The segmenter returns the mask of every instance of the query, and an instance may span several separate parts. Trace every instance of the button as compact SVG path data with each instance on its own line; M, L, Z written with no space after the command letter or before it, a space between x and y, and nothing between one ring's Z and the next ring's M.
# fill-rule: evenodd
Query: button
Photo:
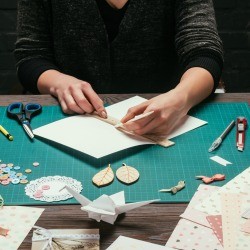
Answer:
M12 184L17 184L21 181L17 178L13 178L15 179L12 179L11 183L12 181Z

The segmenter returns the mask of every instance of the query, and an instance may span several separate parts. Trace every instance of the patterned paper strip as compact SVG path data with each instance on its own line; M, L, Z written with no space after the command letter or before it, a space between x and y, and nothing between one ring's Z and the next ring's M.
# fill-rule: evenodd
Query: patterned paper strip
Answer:
M211 228L211 227L209 223L206 218L207 214L198 210L194 208L197 204L199 204L211 194L216 191L218 191L220 187L210 185L200 184L197 191L195 193L188 205L188 206L184 212L184 213L180 215L180 217L197 223L204 226Z
M249 245L247 244L247 240L244 236L240 229L241 207L243 199L243 195L241 194L229 193L222 193L221 196L222 218L223 235L223 239L224 249L227 250L249 250Z
M206 217L208 221L211 226L211 227L221 244L223 245L223 238L222 223L222 219L221 215L211 215Z

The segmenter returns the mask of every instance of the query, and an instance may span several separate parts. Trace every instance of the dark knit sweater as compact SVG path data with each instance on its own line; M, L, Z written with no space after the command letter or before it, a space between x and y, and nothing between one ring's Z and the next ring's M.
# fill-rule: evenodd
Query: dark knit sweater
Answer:
M19 0L18 25L18 37L15 52L20 80L25 89L38 94L36 83L39 75L33 75L40 67L44 71L48 69L55 69L89 82L97 93L127 93L150 92L165 92L176 86L182 73L190 67L201 67L206 69L212 74L216 86L220 76L223 62L222 55L222 45L217 33L212 0L131 0L119 27L119 32L110 44L105 25L96 2L92 0L57 1L53 0ZM31 77L23 80L20 76L25 72ZM24 66L29 62L29 68Z

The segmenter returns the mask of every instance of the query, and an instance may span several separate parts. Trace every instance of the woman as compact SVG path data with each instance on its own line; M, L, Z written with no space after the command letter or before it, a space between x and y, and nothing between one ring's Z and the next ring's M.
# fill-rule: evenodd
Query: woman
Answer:
M34 93L50 94L58 98L64 113L90 113L96 110L102 118L107 116L102 100L98 97L97 93L163 93L137 106L133 107L122 120L126 128L140 134L150 133L167 134L176 126L192 107L200 102L210 95L217 86L221 73L223 63L221 39L218 37L212 0L76 0L72 1L40 0L19 0L18 13L18 35L15 52L20 81L26 89ZM128 122L134 116L154 110L151 115L134 122Z

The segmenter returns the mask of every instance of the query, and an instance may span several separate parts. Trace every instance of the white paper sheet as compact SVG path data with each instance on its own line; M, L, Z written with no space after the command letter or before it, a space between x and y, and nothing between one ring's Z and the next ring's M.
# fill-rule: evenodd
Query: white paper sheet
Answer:
M100 158L119 151L125 149L136 146L150 144L155 144L148 140L135 137L121 132L109 124L92 117L81 115L77 115L68 118L62 119L36 129L33 131L35 135L61 144L87 154L96 158ZM120 120L127 112L129 108L139 104L147 99L138 96L135 96L119 103L110 106L106 108L109 115ZM169 139L194 129L207 123L207 122L201 120L190 116L187 116L184 123L167 137Z
M123 236L119 236L113 243L111 246L106 249L107 250L127 250L129 249L138 250L175 250L172 248L155 244L139 240Z

